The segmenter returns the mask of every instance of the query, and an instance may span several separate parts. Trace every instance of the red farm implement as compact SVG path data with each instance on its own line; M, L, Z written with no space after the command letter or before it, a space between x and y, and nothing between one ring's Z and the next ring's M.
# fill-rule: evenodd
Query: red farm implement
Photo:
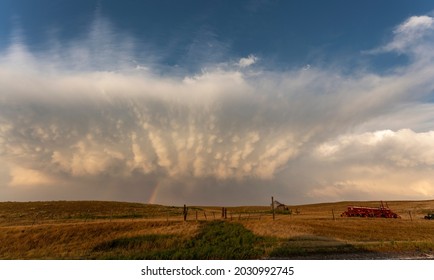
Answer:
M383 202L381 202L381 206L377 208L364 207L354 206L348 206L347 211L343 212L340 217L363 217L384 218L400 218L400 216L392 211L388 206L384 206Z

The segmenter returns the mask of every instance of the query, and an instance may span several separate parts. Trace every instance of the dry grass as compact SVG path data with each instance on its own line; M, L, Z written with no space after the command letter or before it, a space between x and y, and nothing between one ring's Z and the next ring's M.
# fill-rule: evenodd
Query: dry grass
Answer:
M255 234L261 236L273 237L282 238L288 238L311 233L312 229L308 224L304 225L298 224L293 223L289 217L279 218L273 221L271 217L267 217L260 220L244 220L240 221L246 228L250 230Z
M434 209L434 200L429 201L402 201L388 202L389 207L395 212L401 215L401 219L350 218L344 217L340 217L340 214L345 211L348 205L356 205L368 207L378 207L381 202L345 202L290 206L292 210L298 209L300 213L291 215L277 215L275 221L271 220L271 215L262 216L260 220L256 218L246 220L246 215L240 222L247 228L251 230L256 234L263 236L271 236L281 238L289 238L300 235L308 234L326 236L342 240L366 241L415 240L434 241L434 222L422 219L426 214ZM333 219L333 211L336 219ZM411 211L411 221L409 211ZM255 210L259 209L255 206Z
M0 202L0 225L29 225L43 223L64 223L97 220L137 219L144 218L148 219L166 217L172 218L181 216L182 211L182 207L156 205L136 203L101 201L49 201L45 202Z
M134 250L148 250L154 237L161 248L171 247L194 238L200 231L201 223L194 222L196 210L201 221L210 221L221 217L221 207L190 207L189 222L182 222L182 208L178 207L132 203L86 201L82 202L65 202L56 202L0 203L0 259L74 259L107 258L107 252L94 250L115 242L139 242ZM288 215L277 215L273 222L268 207L228 207L228 221L241 224L256 235L265 238L264 257L275 255L289 258L309 253L329 254L341 249L347 252L434 252L434 221L424 220L423 216L434 209L434 201L396 201L388 203L389 207L402 216L402 219L343 218L339 215L346 210L347 205L378 206L380 202L346 202L291 206L293 210L298 209L300 214ZM112 251L112 259L118 254L128 258L128 247ZM332 209L336 215L333 220ZM409 211L413 214L411 221Z
M297 206L300 210L300 215L280 216L274 221L270 217L260 220L240 221L244 226L259 236L266 236L280 238L280 244L290 243L292 247L307 248L312 247L321 248L325 246L337 247L342 246L354 246L353 250L359 250L373 252L400 252L408 255L417 252L433 253L434 249L434 221L424 220L423 216L434 208L434 201L421 201L407 202L393 202L387 204L403 218L399 219L357 218L340 217L341 213L346 210L346 205L357 205L371 207L378 206L378 202L350 202ZM332 208L335 213L335 220L332 215ZM409 210L412 214L411 220Z
M112 222L106 221L82 223L54 224L47 224L32 226L9 226L0 228L0 259L69 259L92 258L92 251L94 247L101 243L116 239L155 234L158 235L177 235L183 238L190 238L195 235L198 227L197 223L170 222L156 221L143 221L136 220L132 221L122 221Z

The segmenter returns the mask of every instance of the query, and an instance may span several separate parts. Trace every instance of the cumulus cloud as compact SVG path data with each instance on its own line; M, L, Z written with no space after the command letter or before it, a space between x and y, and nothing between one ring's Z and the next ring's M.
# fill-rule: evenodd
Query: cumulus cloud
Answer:
M377 131L358 134L343 135L331 141L322 144L314 151L318 157L328 161L337 162L345 161L350 162L356 160L370 166L380 165L384 165L405 168L413 168L417 167L434 168L434 131L418 133L408 129L403 129L395 132L390 130Z
M427 58L432 56L432 43L434 39L433 35L434 27L434 18L426 15L420 16L412 16L394 29L392 40L385 45L372 51L372 53L391 52L404 53L416 55L421 55Z
M428 198L434 194L434 177L432 173L434 162L432 158L434 154L434 131L422 132L417 133L409 129L402 129L397 131L381 130L372 132L345 134L317 146L312 152L309 161L314 162L313 166L321 173L321 181L317 183L317 186L308 191L308 196L326 200L338 200L341 196L350 199L403 199L419 199L423 197Z
M434 167L434 141L432 106L427 102L434 89L434 65L419 62L422 56L414 56L410 64L386 75L362 72L348 74L312 67L308 71L296 70L283 72L261 71L254 73L244 70L258 60L252 54L231 67L210 67L195 74L162 75L153 70L153 64L145 61L136 62L134 39L119 40L123 35L116 34L108 22L101 20L91 28L88 36L53 48L43 53L31 53L22 42L15 42L0 54L0 163L9 174L2 174L1 182L7 182L0 190L9 199L21 199L31 193L40 199L42 193L48 198L58 198L60 193L69 193L70 197L104 199L146 200L163 203L178 203L217 204L229 201L234 204L262 203L272 192L296 202L325 199L372 198L379 194L385 198L425 198L433 193L434 179L429 171ZM393 41L382 49L395 50L416 47L407 42L412 30L421 33L417 40L425 40L432 31L430 17L412 17L396 28ZM26 193L20 193L20 187L26 187Z
M423 15L424 16L413 16L408 19L403 23L397 27L395 33L406 33L423 32L426 30L432 29L434 21L432 17Z
M251 54L247 57L243 58L240 59L236 65L242 68L244 68L252 65L256 63L258 59L257 57Z

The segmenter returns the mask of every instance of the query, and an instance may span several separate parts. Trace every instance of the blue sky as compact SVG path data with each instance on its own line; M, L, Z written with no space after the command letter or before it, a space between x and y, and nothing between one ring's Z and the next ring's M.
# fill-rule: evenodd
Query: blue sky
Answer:
M137 57L146 56L143 49L153 52L161 65L178 65L184 69L194 71L208 63L216 63L250 54L260 56L265 66L285 69L302 66L306 64L321 65L345 61L350 69L362 60L382 69L397 60L396 56L365 59L360 56L360 51L372 48L386 40L397 23L410 16L430 12L434 7L429 1L265 1L258 0L246 1L91 1L84 0L72 1L42 1L4 0L0 12L0 35L2 46L7 45L12 32L19 28L23 34L25 41L31 49L36 51L46 48L48 39L54 36L63 41L73 40L85 35L97 15L104 17L113 25L114 31L128 34L137 40Z
M434 5L429 1L69 1L41 1L3 0L0 6L0 200L35 200L68 199L118 200L171 204L197 204L228 205L267 204L270 196L289 204L347 200L431 199L434 195Z

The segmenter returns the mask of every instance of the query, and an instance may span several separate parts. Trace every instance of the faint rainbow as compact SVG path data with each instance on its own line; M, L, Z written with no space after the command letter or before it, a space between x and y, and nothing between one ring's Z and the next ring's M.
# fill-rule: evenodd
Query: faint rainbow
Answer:
M148 200L148 204L154 204L156 202L158 194L158 192L160 188L160 183L157 183L154 187Z

